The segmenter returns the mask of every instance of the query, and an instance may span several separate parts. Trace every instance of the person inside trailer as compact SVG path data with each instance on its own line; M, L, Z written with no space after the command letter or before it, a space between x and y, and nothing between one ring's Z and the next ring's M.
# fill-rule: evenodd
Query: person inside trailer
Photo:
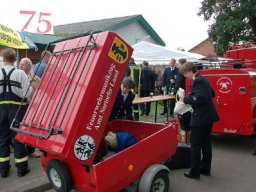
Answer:
M124 150L125 149L137 143L138 141L136 137L131 133L123 131L115 131L117 132L108 131L106 135L103 138L100 144L99 150L97 152L94 160L94 164L96 164L108 158L114 154Z
M117 119L121 119L134 120L133 114L132 103L135 97L134 93L130 90L134 88L134 83L130 77L125 77L122 82L121 87L118 92L115 102L110 115L109 120L110 121Z
M117 131L116 133L109 131L105 137L105 142L109 151L118 152L119 152L137 143L137 140L135 136L128 132Z

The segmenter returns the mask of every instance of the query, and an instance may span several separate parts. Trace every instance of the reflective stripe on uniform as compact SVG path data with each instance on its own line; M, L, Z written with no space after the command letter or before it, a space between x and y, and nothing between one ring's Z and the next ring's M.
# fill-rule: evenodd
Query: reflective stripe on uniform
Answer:
M0 161L1 163L5 162L10 161L10 157L0 157Z
M15 163L21 163L27 161L28 161L28 156L23 157L25 158L16 159L15 157Z
M131 70L130 76L134 82L135 86L135 89L132 89L132 92L136 94L136 98L139 97L140 97L140 88L141 84L140 86L141 71L141 67L137 66L130 66L130 72ZM137 72L139 73L136 73ZM135 90L136 89L138 90Z
M137 110L133 109L134 114L135 113L139 113L139 110Z
M27 105L27 103L26 102L22 102L10 101L0 101L0 104L9 104L22 105Z

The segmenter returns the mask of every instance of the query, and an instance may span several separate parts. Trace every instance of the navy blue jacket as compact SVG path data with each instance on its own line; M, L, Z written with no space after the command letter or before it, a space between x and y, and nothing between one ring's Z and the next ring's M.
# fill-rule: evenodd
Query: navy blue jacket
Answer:
M148 67L144 67L141 72L141 77L140 81L141 85L141 91L153 91L155 86L155 76L156 78L154 71L152 70L147 66Z
M167 67L167 69L166 67L163 74L162 85L164 87L169 87L170 85L170 81L171 79L175 80L176 79L176 75L178 71L178 68L176 67L175 66L173 70L171 70L171 67Z
M191 105L193 109L193 113L191 115L191 119L190 124L191 128L194 127L202 127L205 125L213 124L215 122L219 120L219 117L216 110L212 99L215 95L213 90L208 80L200 74L196 73L195 78L192 82L192 83L189 95L184 98L184 102Z
M175 93L177 93L178 89L181 88L185 90L186 86L186 80L183 74L181 74L178 70L176 77L176 79L174 89Z
M116 119L121 119L134 120L132 108L132 103L135 97L135 96L130 90L127 97L125 101L123 101L123 99L121 89L119 89L115 102L110 115L109 120L110 121Z

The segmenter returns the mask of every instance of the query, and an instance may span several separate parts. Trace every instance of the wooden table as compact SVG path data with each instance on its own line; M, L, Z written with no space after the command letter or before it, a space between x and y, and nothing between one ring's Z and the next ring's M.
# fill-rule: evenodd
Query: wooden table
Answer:
M175 99L175 96L169 95L157 95L159 96L143 97L139 98L135 98L133 101L133 104L138 104L151 102L155 102L155 123L157 120L157 102L160 101L166 100L168 101L172 99ZM168 120L168 111L167 113L167 122ZM167 105L168 107L168 104Z

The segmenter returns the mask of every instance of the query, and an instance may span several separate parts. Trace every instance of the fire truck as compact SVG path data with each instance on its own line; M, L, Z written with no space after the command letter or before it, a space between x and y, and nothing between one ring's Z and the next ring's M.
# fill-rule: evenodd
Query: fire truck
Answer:
M216 69L206 69L198 71L203 75L207 77L215 92L214 103L220 117L220 121L214 124L213 132L218 133L230 134L243 135L254 135L256 132L256 62L256 47L251 44L247 44L243 45L237 45L233 46L230 50L226 52L225 57L228 59L220 63L220 68Z

